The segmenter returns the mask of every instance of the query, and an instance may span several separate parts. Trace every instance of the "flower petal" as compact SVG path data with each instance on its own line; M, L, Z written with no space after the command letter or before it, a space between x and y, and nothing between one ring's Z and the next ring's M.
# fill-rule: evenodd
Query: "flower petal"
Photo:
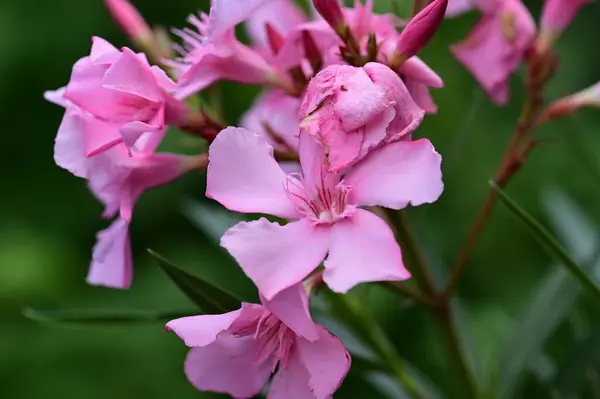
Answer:
M306 292L301 282L282 291L269 301L262 297L261 300L266 308L298 335L312 342L319 338L319 332L316 325L310 316L308 298Z
M313 342L307 341L301 338L297 341L299 355L310 376L309 384L315 398L329 398L339 387L350 368L351 362L350 356L343 344L339 339L322 326L318 326L319 330L319 339Z
M217 315L204 315L184 317L169 321L166 325L167 331L173 331L179 338L183 340L188 347L201 347L214 343L220 333L228 329L240 316L245 306L250 305L243 303L241 309L223 314Z
M129 235L129 222L122 219L118 219L108 228L98 233L96 245L94 246L91 266L87 278L88 283L94 285L100 285L115 288L125 289L130 287L132 280L132 259Z
M213 344L202 347L195 347L190 350L185 362L185 372L188 379L198 390L225 393L237 398L251 398L258 394L266 383L271 373L269 362L265 362L260 365L256 364L257 353L258 349L252 336L236 337L229 334L221 334Z
M363 206L371 206L378 205L395 209L401 209L410 204L415 206L436 201L442 193L443 189L441 170L441 157L435 150L430 142L424 138L414 141L402 141L387 145L372 152L365 158L349 171L344 181L352 187L349 199L350 203Z
M400 280L408 279L410 275L403 265L401 252L392 232L386 222L377 216L365 210L357 209L352 217L345 219L334 224L331 235L331 248L328 257L325 262L325 270L323 276L325 282L334 292L345 293L359 283L379 281Z
M300 216L285 190L286 176L273 157L273 148L261 137L244 129L229 127L219 133L209 150L209 157L210 161L207 174L207 197L214 199L230 210L248 213L263 213L293 219Z
M150 66L145 59L139 56L127 47L122 48L122 54L119 58L106 72L103 79L103 87L137 96L152 102L160 102L164 98L163 93L158 84Z
M282 226L262 218L256 221L240 223L228 230L222 238L221 243L237 261L245 273L255 284L261 293L268 300L272 300L275 295L287 288L299 282L318 266L326 255L329 243L329 228L313 225L309 220L305 219Z
M297 346L287 362L278 372L274 377L266 399L315 399L315 396L311 390L309 384L310 376L299 355ZM326 398L317 398L324 399Z

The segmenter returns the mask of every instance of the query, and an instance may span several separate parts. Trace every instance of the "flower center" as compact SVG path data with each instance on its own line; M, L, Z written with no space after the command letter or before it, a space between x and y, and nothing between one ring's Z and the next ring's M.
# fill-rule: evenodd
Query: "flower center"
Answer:
M258 321L254 335L254 339L258 348L256 359L257 364L261 364L268 360L272 360L272 370L273 372L279 363L281 369L285 366L290 356L295 340L295 335L292 330L280 321L277 317L273 316L270 312L266 311L265 313Z
M351 188L342 182L329 180L322 178L312 187L306 185L302 178L298 176L289 176L286 188L288 194L290 198L295 204L300 213L301 213L318 224L330 224L335 222L348 216L354 212L355 207L348 204L348 198Z

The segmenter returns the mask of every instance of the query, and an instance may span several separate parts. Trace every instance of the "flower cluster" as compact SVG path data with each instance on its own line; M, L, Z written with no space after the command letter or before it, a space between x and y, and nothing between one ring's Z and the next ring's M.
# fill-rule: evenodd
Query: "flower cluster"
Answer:
M361 283L403 280L410 278L399 245L381 209L396 210L435 202L443 192L441 157L428 139L412 137L426 115L438 110L428 90L444 86L441 78L416 55L431 39L444 18L475 7L483 17L466 42L451 47L454 54L469 69L495 102L502 103L508 100L507 79L532 52L540 58L585 1L547 1L542 22L542 33L537 41L534 21L520 0L434 0L406 22L391 14L374 14L372 0L344 9L337 0L314 0L313 19L289 0L213 0L208 14L190 15L188 27L172 30L181 42L168 49L127 0L106 0L110 12L142 53L126 48L119 49L95 36L90 54L75 63L68 85L45 96L66 110L55 141L55 162L76 176L86 179L93 194L106 206L102 216L114 222L98 234L87 282L91 284L127 289L132 281L132 258L128 231L135 203L142 193L194 170L206 170L206 195L231 211L274 216L237 224L225 233L220 242L258 289L262 305L243 303L239 310L220 315L189 316L166 324L191 348L185 364L186 376L196 388L244 398L259 394L273 373L268 398L331 398L350 368L350 358L340 340L312 320L308 307L312 286L305 281L315 278L340 295ZM261 86L263 91L240 120L241 127L228 126L190 99L221 80ZM157 151L170 126L200 137L210 143L208 153L186 156ZM599 97L597 88L550 109L550 118ZM251 42L243 43L236 36L236 26L243 23Z

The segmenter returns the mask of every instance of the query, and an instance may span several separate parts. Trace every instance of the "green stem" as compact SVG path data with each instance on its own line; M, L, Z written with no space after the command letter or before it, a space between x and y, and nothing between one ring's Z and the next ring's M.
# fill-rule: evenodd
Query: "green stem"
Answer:
M420 392L417 384L405 370L403 366L403 361L398 354L394 346L389 340L386 334L372 317L357 302L347 295L339 295L331 293L329 297L337 306L341 307L343 311L355 321L360 322L360 331L357 332L364 340L368 342L385 363L392 375L410 396L415 399L426 399L424 395Z
M464 398L475 399L479 397L475 381L462 347L450 304L450 299L437 290L431 274L404 213L400 211L385 209L385 214L393 229L397 239L401 246L407 267L419 285L426 297L435 298L434 302L429 308L435 317L446 344L448 353L455 369L459 376L465 392Z

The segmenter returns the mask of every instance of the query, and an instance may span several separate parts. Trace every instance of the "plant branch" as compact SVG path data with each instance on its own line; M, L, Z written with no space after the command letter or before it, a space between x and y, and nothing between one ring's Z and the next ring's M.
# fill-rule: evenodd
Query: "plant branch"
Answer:
M402 247L405 261L409 270L417 281L426 298L434 298L429 307L435 317L445 341L450 358L459 375L465 391L465 398L476 399L478 395L477 387L468 362L464 353L452 312L449 299L437 291L433 278L411 230L406 215L402 212L388 209L384 209L385 215Z

